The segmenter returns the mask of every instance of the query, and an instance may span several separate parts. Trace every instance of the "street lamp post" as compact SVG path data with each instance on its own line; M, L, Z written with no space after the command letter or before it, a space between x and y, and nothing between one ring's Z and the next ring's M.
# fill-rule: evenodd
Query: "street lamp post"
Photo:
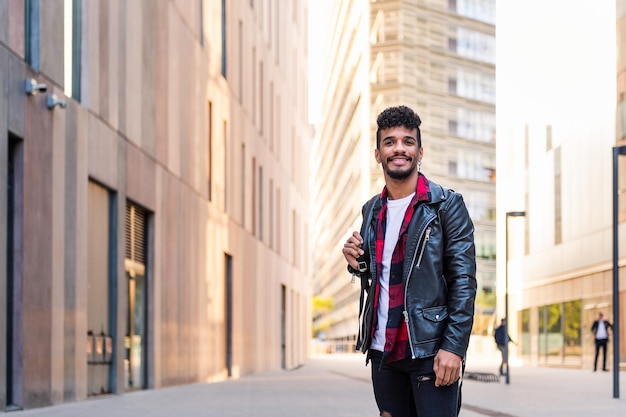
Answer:
M509 299L509 282L508 273L509 251L509 240L508 223L509 217L525 217L525 211L510 211L506 212L505 233L505 327L506 345L504 353L504 360L506 364L506 370L505 379L506 385L510 383L509 349Z
M620 155L626 155L626 146L613 147L613 398L619 398L619 358L620 354L619 345L619 331L620 327L619 318L619 273L618 232L618 213L619 209L618 200L618 159Z

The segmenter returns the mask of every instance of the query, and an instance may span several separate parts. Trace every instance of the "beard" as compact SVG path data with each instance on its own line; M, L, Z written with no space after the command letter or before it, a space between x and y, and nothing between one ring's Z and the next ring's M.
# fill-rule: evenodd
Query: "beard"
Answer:
M383 168L386 175L392 179L397 180L403 180L408 178L415 172L417 168L417 163L416 165L415 159L411 159L409 167L403 169L391 170L386 162L383 164Z

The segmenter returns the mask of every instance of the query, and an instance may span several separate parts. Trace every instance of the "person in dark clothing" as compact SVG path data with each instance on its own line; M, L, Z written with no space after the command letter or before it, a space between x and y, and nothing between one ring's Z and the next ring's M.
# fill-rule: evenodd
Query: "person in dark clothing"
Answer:
M609 330L612 329L612 324L605 320L602 312L599 312L598 319L594 321L591 328L591 332L593 333L595 341L595 347L594 372L597 371L597 363L600 350L602 350L602 371L608 371L606 364L606 354L609 334Z
M421 119L413 110L405 106L387 108L377 118L375 159L382 167L386 186L363 206L363 223L360 232L354 231L342 248L349 272L360 277L362 308L357 348L367 355L367 362L371 360L373 389L380 415L384 417L452 417L458 415L460 407L460 378L472 328L476 287L476 268L473 224L461 195L429 180L420 170L423 153L420 130Z
M502 376L507 375L504 371L508 372L508 343L510 342L515 343L507 332L505 319L501 319L501 324L495 329L494 334L494 338L497 346L501 353L501 363L499 369L499 374Z

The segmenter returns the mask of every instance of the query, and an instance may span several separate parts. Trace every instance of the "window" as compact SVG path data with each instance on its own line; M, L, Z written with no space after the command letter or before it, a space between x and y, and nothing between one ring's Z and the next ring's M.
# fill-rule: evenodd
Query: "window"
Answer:
M241 197L240 195L241 201L241 225L245 230L245 215L246 211L245 210L246 200L245 195L246 197L246 168L245 170L246 162L245 164L246 158L246 153L245 144L241 144L241 182L240 187Z
M227 78L227 39L226 4L226 0L222 0L221 5L222 11L221 15L222 33L221 47L222 51L221 64L221 73L224 78Z
M223 164L224 172L223 170L224 186L224 192L223 196L224 202L224 211L227 212L230 206L228 203L229 194L228 196L229 182L231 177L228 170L230 166L228 162L229 153L228 152L228 127L227 122L225 119L223 122L223 155L224 159Z
M521 324L521 341L520 346L522 355L531 355L531 345L530 322L530 309L525 309L520 312L521 316L520 322Z
M148 284L146 267L147 263L148 243L148 211L137 205L127 201L126 206L125 237L125 268L128 299L125 341L126 350L125 365L125 389L142 389L147 387L147 322Z
M458 26L455 31L455 38L449 38L449 48L450 52L456 53L464 57L492 64L495 64L495 36L466 29Z
M64 89L65 95L79 101L81 96L81 55L82 3L80 0L64 0Z
M253 123L256 122L257 102L257 97L256 90L257 86L256 55L256 48L252 48L252 66L251 64L252 69L251 73L252 79L252 119Z
M495 143L496 119L494 112L489 112L468 110L464 108L458 108L456 112L456 118L453 118L448 121L448 131L451 136L457 136L465 139L469 139L481 142Z
M490 260L496 260L496 238L495 234L490 232L476 231L475 235L476 257L481 259Z
M268 132L269 140L269 147L271 152L273 151L274 143L274 128L275 130L274 123L275 116L274 101L274 86L273 82L270 82L269 87L269 106L270 104L269 113L269 134Z
M563 342L562 323L562 303L556 303L555 304L547 305L539 308L539 335L538 339L539 345L539 361L542 363L562 363Z
M24 0L25 10L25 57L26 61L34 70L39 71L40 69L40 0Z
M464 198L472 220L477 221L495 221L495 205L496 207L495 197L492 193L481 191L475 191L469 190L464 193Z
M263 63L262 60L259 64L259 102L258 106L259 110L259 129L262 135L263 132L264 124L264 78Z
M557 303L538 307L539 331L538 339L539 345L539 363L580 364L582 360L582 319L581 300L573 300L562 303Z
M448 164L450 175L456 168L456 175L460 178L484 182L495 182L495 155L491 154L487 154L479 151L459 149L458 148L456 161L450 160Z
M224 293L225 339L225 363L228 378L232 376L233 360L233 263L232 256L228 254L225 254L225 289Z
M211 201L212 199L212 189L211 185L212 179L212 121L212 102L209 101L208 106L208 110L207 121L208 125L207 152L207 178L208 176L207 184L208 200Z
M449 94L467 98L492 104L495 104L496 96L495 79L495 75L472 70L467 68L457 68L456 73L448 79L448 86Z
M563 229L562 214L562 188L561 147L559 147L554 150L554 244L557 245L562 243L562 233Z
M259 165L259 171L258 178L259 176L258 191L258 207L259 229L259 238L262 242L263 238L263 218L264 220L263 213L263 167Z
M564 318L563 323L564 359L565 362L572 362L580 363L582 356L582 319L581 300L575 300L573 301L565 302L563 305L563 314Z
M269 186L269 242L270 248L274 248L274 201L273 196L274 190L273 192L274 187L272 178L270 179Z
M251 172L252 178L252 195L251 204L252 226L252 231L253 235L257 235L257 229L256 204L257 195L256 172L256 160L253 156L252 161L252 168Z
M496 19L496 13L495 0L448 0L448 9L461 15L487 23L495 25Z
M293 265L297 267L298 265L298 249L299 249L297 244L298 242L297 238L298 236L297 230L298 226L297 221L297 214L295 209L293 209L292 212L292 242L293 254L292 261Z
M243 93L244 89L243 84L243 69L244 65L243 60L243 21L239 20L238 30L239 46L238 50L239 54L238 65L238 73L239 95L239 99L240 103L243 103Z
M277 220L276 225L276 251L279 255L281 251L281 226L282 222ZM276 218L281 220L281 197L280 188L277 188L276 193Z

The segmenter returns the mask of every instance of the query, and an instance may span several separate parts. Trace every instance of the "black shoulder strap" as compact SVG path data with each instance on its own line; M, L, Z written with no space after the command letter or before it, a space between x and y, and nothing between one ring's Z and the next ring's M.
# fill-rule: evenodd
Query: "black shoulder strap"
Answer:
M367 228L371 223L373 210L375 202L379 195L373 197L365 204L363 222L360 231L360 233L364 240L364 245L366 244L365 240Z
M367 233L367 229L371 223L373 214L373 209L378 195L373 197L365 204L363 222L360 231L360 233L363 239L363 244L362 248L367 251L369 247L369 233ZM370 272L360 274L361 284L360 298L359 309L359 318L361 315L363 310L364 298L365 292L369 290L369 286Z

